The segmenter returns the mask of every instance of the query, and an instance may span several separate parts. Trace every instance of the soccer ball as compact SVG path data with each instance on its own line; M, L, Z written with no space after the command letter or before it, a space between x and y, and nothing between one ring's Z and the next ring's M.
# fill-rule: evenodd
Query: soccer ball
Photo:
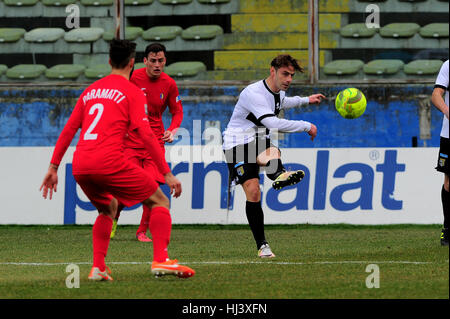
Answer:
M335 103L336 109L342 117L348 119L352 119L360 117L365 111L367 103L364 95L359 89L353 88L348 88L338 93Z

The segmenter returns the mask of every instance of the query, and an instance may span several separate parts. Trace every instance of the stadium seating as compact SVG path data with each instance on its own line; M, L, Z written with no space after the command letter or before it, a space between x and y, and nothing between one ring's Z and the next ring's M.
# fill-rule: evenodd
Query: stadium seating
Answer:
M139 6L151 4L154 0L125 0L124 5L127 6Z
M64 40L68 42L76 42L80 43L85 42L93 42L97 41L101 37L104 32L105 31L101 28L75 28L68 32L64 35Z
M416 60L409 63L404 66L404 70L405 74L412 75L420 75L418 76L425 75L434 75L438 73L443 63L443 61L439 60Z
M14 66L6 71L6 75L9 79L14 80L29 80L36 79L40 77L44 74L45 70L47 69L45 65L39 64L21 64Z
M40 0L3 0L4 4L8 6L14 6L18 7L27 6L34 6Z
M82 4L85 6L110 6L114 4L114 0L79 0L81 4Z
M143 31L144 30L140 27L126 27L125 30L125 39L132 41L136 40L136 39L142 35ZM106 41L111 41L115 36L115 30L109 30L104 32L102 38Z
M51 42L55 42L59 39L63 37L65 33L64 29L60 28L37 28L25 33L24 37L25 41L30 42L42 43Z
M390 37L394 38L405 37L411 37L415 35L420 29L420 25L416 23L392 23L380 28L379 32L382 37Z
M266 75L270 61L276 54L289 53L299 59L303 67L308 66L308 1L268 0L125 0L127 18L125 37L136 42L139 55L150 42L161 42L174 57L173 61L190 63L167 65L168 70L178 78L214 80L249 80ZM323 78L376 78L432 77L435 64L421 61L439 58L443 50L448 50L449 28L448 21L425 19L426 23L413 21L405 23L405 13L422 14L433 13L437 15L448 11L448 0L377 0L319 0L319 65ZM108 43L114 36L114 0L0 0L0 17L37 17L30 26L0 27L0 53L13 56L18 53L31 55L40 54L62 56L49 63L45 72L33 79L91 81L110 72L109 66L104 64L107 60L109 47ZM76 4L80 10L81 28L72 29L60 24L68 15L64 8L70 4ZM371 3L378 4L382 16L380 28L368 28L365 22L366 6ZM398 22L391 17L397 12L404 15ZM215 21L214 15L228 15L227 19ZM15 66L10 63L2 61L10 70ZM4 69L1 80L9 79ZM361 61L348 64L343 59ZM384 14L392 14L390 19L383 19ZM191 54L199 51L198 60ZM209 17L197 22L198 16ZM195 15L196 19L188 19L189 15ZM160 18L147 19L149 15ZM52 18L59 19L57 23L52 22ZM295 78L305 78L305 73ZM42 63L38 58L36 64Z
M421 26L419 33L422 37L427 38L448 38L449 36L449 24L447 23L431 23L427 25L422 27Z
M401 60L395 59L386 59L382 60L373 60L364 65L363 70L365 74L376 75L392 75L397 73L403 68L404 64L405 63Z
M0 28L0 43L11 42L16 42L20 40L26 32L26 30L22 28Z
M0 64L0 79L5 72L6 74L6 71L8 68L6 65L2 64Z
M42 3L46 6L54 6L58 7L61 6L66 6L70 4L74 4L78 1L76 0L41 0Z
M179 78L194 77L201 72L202 72L206 71L206 67L202 62L196 61L186 61L184 62L176 62L166 66L165 71L168 75L173 77L175 78Z
M48 79L67 79L76 80L79 76L83 74L86 67L84 65L76 64L59 64L61 65L56 65L50 68L45 71L45 74Z
M223 34L223 29L218 25L196 25L188 28L182 31L181 36L184 40L203 40L212 39L219 35Z
M110 74L111 72L111 66L108 64L98 64L89 67L85 69L84 74L85 77L89 79L93 79L95 80L103 77Z
M343 59L341 60L335 60L326 64L323 68L323 72L328 75L335 75L339 76L344 75L351 75L356 74L360 71L364 64L364 62L360 60L356 59L352 59L348 60Z
M181 27L177 26L158 26L150 28L142 33L142 38L147 41L168 41L173 40L179 35L181 35L182 29Z

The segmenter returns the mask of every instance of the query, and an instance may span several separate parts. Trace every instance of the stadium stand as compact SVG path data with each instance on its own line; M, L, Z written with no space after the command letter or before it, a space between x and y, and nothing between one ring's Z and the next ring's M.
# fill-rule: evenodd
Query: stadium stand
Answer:
M126 24L125 37L137 43L138 61L142 59L142 53L149 43L158 41L164 44L168 51L168 69L177 79L232 80L250 80L267 75L270 60L277 54L288 53L298 58L304 67L308 67L308 1L266 0L125 0ZM320 79L354 79L415 78L434 77L435 64L449 54L448 0L422 0L418 1L398 0L319 0L319 55ZM104 66L108 53L108 43L114 36L114 0L0 0L0 51L2 62L8 69L1 72L0 81L16 79L38 80L43 77L48 80L89 81L109 73L109 66ZM23 63L15 56L20 53L31 56L26 63L45 65L46 70L37 76L16 76L8 70ZM374 3L380 8L381 24L378 28L368 27L365 20L367 16L366 7ZM68 27L65 22L69 14L66 10L67 5L76 5L83 20L79 28ZM29 19L30 23L21 23L19 18ZM299 79L306 79L306 74L295 76ZM43 55L52 56L44 60Z
M84 65L76 64L59 64L61 65L56 65L50 68L45 71L45 74L48 79L56 79L60 80L63 79L67 79L76 80L79 76L83 74L86 68Z

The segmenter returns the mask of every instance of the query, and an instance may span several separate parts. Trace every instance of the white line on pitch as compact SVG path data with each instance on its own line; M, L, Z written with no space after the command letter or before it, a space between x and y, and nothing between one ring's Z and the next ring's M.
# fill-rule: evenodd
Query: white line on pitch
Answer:
M221 261L203 261L183 262L183 264L206 264L229 265L252 264L260 264L283 265L303 265L326 264L433 264L444 263L442 262L432 262L410 261L328 261L306 262L278 262L270 260L266 261L239 261L235 262ZM57 262L53 263L47 262L0 262L0 265L34 266L53 266L73 264L81 265L85 264L90 266L93 262ZM128 265L132 265L151 264L151 262L117 262L111 261L106 264ZM444 261L448 263L448 260Z

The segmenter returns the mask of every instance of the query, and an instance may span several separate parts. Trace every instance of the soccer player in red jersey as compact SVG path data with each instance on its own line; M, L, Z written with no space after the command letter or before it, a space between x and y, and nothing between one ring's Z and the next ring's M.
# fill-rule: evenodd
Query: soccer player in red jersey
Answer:
M149 124L160 144L163 154L165 154L165 150L164 146L166 142L170 143L173 142L174 134L181 124L183 117L183 110L177 86L175 82L170 76L163 72L166 62L166 50L165 46L159 43L152 43L146 47L144 61L146 67L134 71L131 77L131 82L143 91L147 99ZM130 160L139 165L156 177L156 181L161 185L165 183L163 177L156 166L150 155L146 151L142 141L135 132L130 132L125 140L125 152ZM143 213L141 218L140 225L136 233L136 238L142 242L151 242L152 240L146 236L149 223L150 212L146 206L143 206ZM172 117L171 124L166 131L161 117L168 105ZM113 223L113 229L111 233L112 238L115 236L117 224L120 215L121 207Z
M57 169L76 132L81 128L81 133L73 157L73 173L75 179L99 213L92 230L93 242L93 266L88 278L95 281L112 280L109 269L105 264L112 226L119 203L129 206L142 202L151 211L150 228L153 238L153 260L151 271L156 275L170 274L185 278L195 275L195 271L183 265L179 265L177 260L169 260L167 249L170 240L171 226L171 217L169 211L169 201L153 177L141 167L128 160L124 152L124 136L129 132L135 132L142 140L146 150L150 154L174 197L181 195L181 183L170 171L160 147L148 123L146 99L141 90L129 81L129 75L134 65L136 44L126 40L112 40L110 47L110 63L112 67L111 74L91 84L81 95L55 146L50 165L40 188L44 198L51 197L56 192L58 180Z

